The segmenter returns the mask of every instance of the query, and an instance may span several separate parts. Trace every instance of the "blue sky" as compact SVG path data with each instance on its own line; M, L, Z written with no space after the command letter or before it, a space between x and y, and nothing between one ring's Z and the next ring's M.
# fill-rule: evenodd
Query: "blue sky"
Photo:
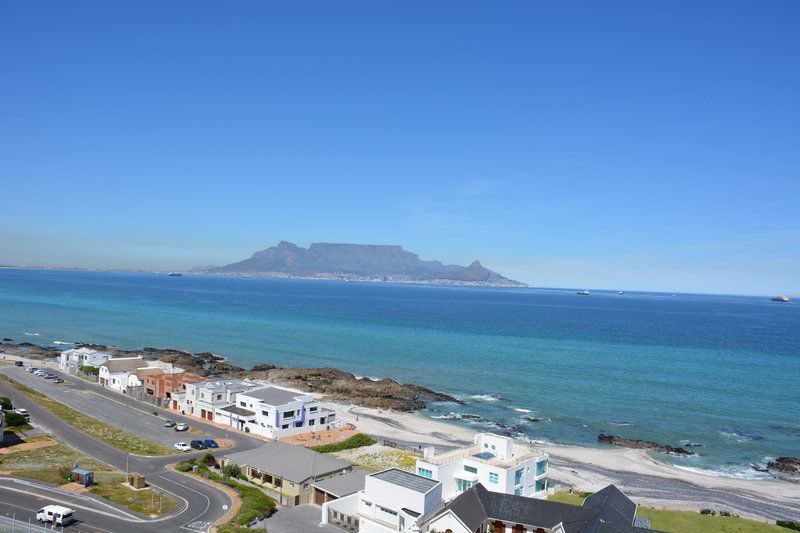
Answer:
M536 285L711 292L800 294L800 31L800 3L791 0L766 2L317 2L295 3L239 2L7 2L0 4L0 174L4 202L0 214L0 263L175 269L232 262L284 239L303 245L317 241L401 244L425 258L465 264L478 257L489 268Z

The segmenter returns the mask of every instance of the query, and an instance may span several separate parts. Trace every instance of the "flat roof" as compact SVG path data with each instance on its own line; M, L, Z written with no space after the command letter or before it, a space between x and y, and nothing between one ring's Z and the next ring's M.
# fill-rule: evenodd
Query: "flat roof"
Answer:
M307 396L307 393L296 391L292 391L275 387L264 387L243 393L243 395L257 399L269 405L276 406L286 404L295 401L296 398L300 396Z
M252 411L233 405L228 406L219 408L220 411L224 411L230 413L241 416L255 416L256 413Z
M394 468L381 472L370 475L373 477L386 481L390 483L422 493L426 493L440 483L434 480Z
M363 470L354 470L346 474L332 477L313 483L312 485L322 491L340 498L353 494L363 489L365 484L365 478L370 472Z

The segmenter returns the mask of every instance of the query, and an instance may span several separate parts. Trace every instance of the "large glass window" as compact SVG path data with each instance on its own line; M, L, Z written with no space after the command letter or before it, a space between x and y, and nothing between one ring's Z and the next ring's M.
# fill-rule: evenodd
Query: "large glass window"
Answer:
M540 479L536 481L535 488L536 492L540 492L541 491L546 490L547 480L545 479Z
M515 473L515 485L519 485L521 483L523 474L524 473L524 469L518 469Z
M464 467L464 471L470 473L477 474L477 469L476 467L468 466L465 465Z
M545 474L547 466L547 460L545 460L537 462L536 469L536 474L537 476Z
M489 475L489 482L493 484L498 484L499 482L499 476L498 474L494 472L490 472Z
M423 476L421 477L431 478L432 480L432 471L428 469L420 468L418 468L418 475Z

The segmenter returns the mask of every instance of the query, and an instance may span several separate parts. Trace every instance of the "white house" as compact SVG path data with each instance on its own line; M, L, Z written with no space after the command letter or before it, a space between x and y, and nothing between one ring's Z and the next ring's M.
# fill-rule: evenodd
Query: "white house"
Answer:
M111 355L107 353L85 347L66 350L60 353L59 369L65 372L73 373L77 373L81 366L87 366L100 367L103 362L111 359Z
M99 371L99 383L103 386L125 393L127 390L130 374L136 370L142 368L147 368L149 364L140 357L131 357L127 358L113 358L101 363Z
M442 507L442 484L436 481L397 469L391 469L371 474L365 477L363 490L342 498L322 503L322 523L329 524L348 530L363 533L384 533L401 531L413 531Z
M320 407L319 401L309 394L294 390L270 386L236 393L233 405L215 408L215 421L239 429L272 438L303 433L316 430L329 429L336 418L334 411Z
M215 414L219 408L234 406L236 394L245 392L258 387L258 385L238 379L226 379L197 382L185 384L185 395L173 395L173 399L180 400L178 409L187 414L210 421L215 421Z
M418 459L416 465L418 475L442 482L443 499L449 500L479 483L492 492L538 498L547 498L547 473L549 456L544 452L514 442L513 438L487 433L476 434L474 445L437 454L433 448L426 448L422 459Z

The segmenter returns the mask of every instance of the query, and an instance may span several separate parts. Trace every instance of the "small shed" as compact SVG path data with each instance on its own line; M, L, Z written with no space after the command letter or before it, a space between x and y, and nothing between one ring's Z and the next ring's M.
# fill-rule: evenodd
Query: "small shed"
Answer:
M146 487L145 476L138 473L130 473L128 476L128 482L131 487L135 489L142 489Z
M93 482L93 472L89 470L78 468L72 469L72 477L74 482L81 484L85 487L91 486Z

